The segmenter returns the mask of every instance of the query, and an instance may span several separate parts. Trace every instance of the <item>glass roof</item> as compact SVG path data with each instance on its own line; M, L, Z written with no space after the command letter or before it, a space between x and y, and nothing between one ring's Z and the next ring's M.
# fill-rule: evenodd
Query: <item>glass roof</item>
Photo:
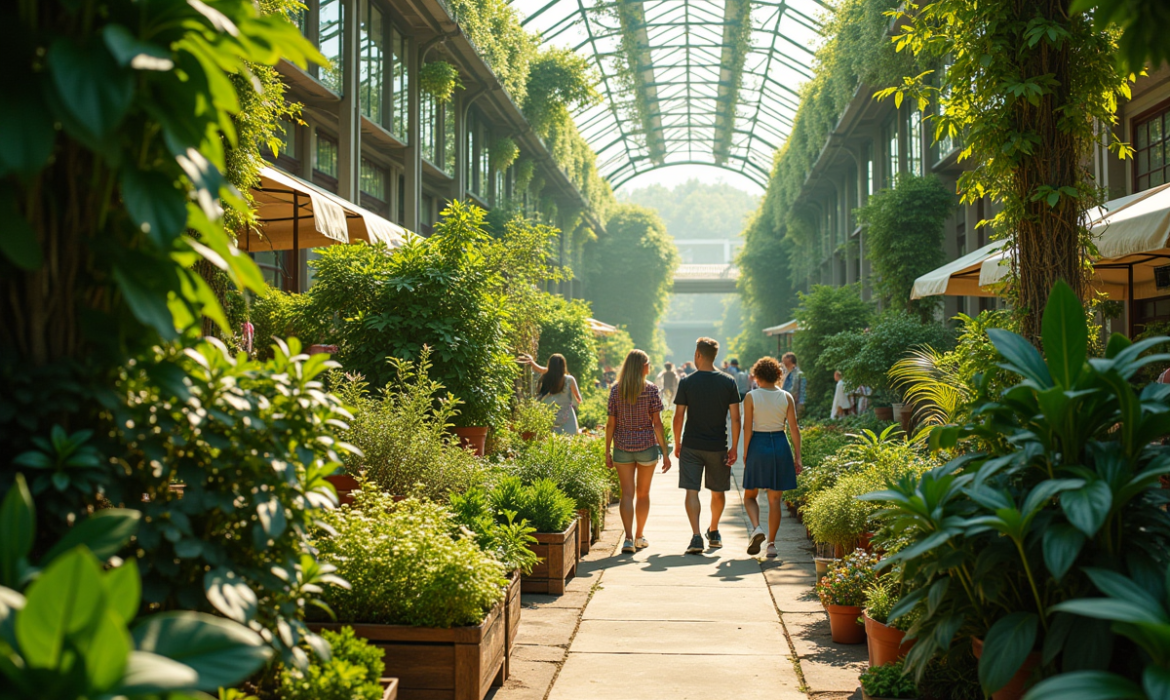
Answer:
M739 172L766 188L774 153L789 133L799 101L799 87L811 77L811 62L821 36L823 14L829 6L818 0L511 0L511 5L525 17L525 28L541 32L543 41L590 54L600 74L603 101L574 115L582 134L598 153L599 168L616 189L636 175L661 167L678 164L708 164ZM750 41L736 41L744 6L750 7ZM734 68L742 59L743 79L737 95ZM623 23L631 40L622 47ZM747 45L747 57L736 56Z

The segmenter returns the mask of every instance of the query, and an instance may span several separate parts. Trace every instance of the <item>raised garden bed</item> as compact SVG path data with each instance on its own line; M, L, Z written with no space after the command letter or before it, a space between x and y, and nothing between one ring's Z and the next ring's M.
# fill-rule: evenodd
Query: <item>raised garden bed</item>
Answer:
M397 700L398 694L398 678L381 678L380 681L385 690L381 700Z
M525 593L539 593L555 595L564 595L566 581L574 576L579 558L579 520L574 520L562 533L534 533L537 542L528 546L541 560L534 568L531 574L522 577L521 590Z
M512 573L508 586L504 602L505 622L505 643L504 676L505 681L511 674L510 658L514 648L519 630L522 609L521 600L521 577L518 571Z
M592 526L590 510L587 508L578 510L579 549L579 557L589 553L592 540Z
M504 667L507 650L505 601L501 601L488 614L483 623L477 626L438 629L398 625L368 624L350 622L313 624L312 628L316 630L352 627L356 635L383 649L385 673L398 678L397 695L401 700L482 700L493 686L499 687L504 681Z

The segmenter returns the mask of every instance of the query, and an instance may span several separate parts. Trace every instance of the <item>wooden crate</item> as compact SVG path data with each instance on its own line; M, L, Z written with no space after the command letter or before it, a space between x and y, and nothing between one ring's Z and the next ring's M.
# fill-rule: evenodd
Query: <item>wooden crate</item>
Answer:
M580 541L578 532L579 522L575 519L562 533L534 533L537 542L528 546L542 560L534 568L531 574L522 577L521 590L526 593L541 593L555 595L564 595L566 581L574 576L579 558L579 545Z
M505 680L511 675L510 658L514 648L519 631L522 607L521 602L521 574L517 571L512 574L508 586L504 602L505 620L505 641L504 678Z
M356 635L383 649L386 675L398 678L397 695L400 700L482 700L493 687L503 685L506 648L506 626L504 601L500 601L489 613L483 623L477 626L440 629L395 625L352 623L328 623L310 625L316 630L352 627Z

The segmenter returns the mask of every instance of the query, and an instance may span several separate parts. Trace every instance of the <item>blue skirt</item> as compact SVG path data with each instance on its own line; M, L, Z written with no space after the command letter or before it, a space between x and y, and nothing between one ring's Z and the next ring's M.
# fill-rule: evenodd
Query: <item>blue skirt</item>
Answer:
M776 432L753 432L748 451L745 457L744 489L764 489L780 491L795 489L797 485L794 460L790 445L784 431Z

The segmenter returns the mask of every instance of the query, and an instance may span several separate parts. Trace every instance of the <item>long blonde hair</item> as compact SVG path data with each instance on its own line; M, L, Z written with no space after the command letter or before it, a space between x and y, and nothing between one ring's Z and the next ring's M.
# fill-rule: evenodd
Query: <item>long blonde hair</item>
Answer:
M644 370L649 364L649 357L643 350L635 349L629 352L624 360L617 377L617 383L619 394L622 400L631 405L635 405L645 387Z

